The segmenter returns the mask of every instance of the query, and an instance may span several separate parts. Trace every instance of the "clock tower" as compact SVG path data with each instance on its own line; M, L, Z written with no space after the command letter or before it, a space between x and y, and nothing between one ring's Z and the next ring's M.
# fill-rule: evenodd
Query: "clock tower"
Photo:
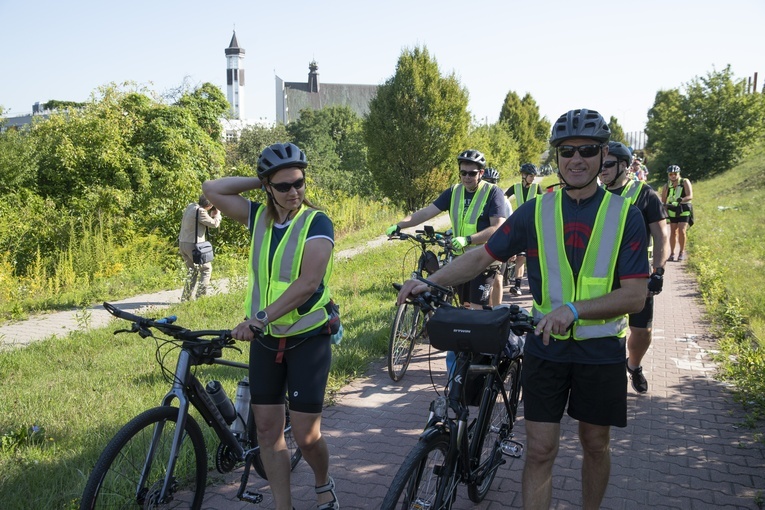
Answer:
M243 119L245 115L244 104L244 95L245 75L243 65L245 50L239 47L235 31L234 32L229 47L225 49L225 53L227 61L227 98L231 108L230 111L233 119Z

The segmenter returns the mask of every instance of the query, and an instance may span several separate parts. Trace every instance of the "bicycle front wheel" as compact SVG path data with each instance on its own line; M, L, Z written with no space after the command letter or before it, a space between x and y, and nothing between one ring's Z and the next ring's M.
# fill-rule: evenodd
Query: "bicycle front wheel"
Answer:
M290 454L290 470L294 470L302 457L302 453L297 444L293 436L288 407L285 405L285 424L284 435L288 450ZM258 445L254 414L251 409L248 421L248 437L253 448ZM259 449L253 455L253 467L260 477L266 480L268 479Z
M451 465L447 465L446 460L449 451L450 439L449 433L444 431L429 436L420 440L407 456L396 474L382 503L381 510L426 509L439 510L451 508L456 490L455 465L457 459L454 457Z
M492 384L493 388L485 388L482 400L482 404L469 448L472 467L478 474L477 482L468 483L468 495L471 501L478 503L482 501L488 493L502 459L501 441L509 437L512 430L512 425L517 407L517 399L514 406L512 401L518 397L519 379L519 370L520 366L517 360L502 361L509 364L505 367L500 367L500 373L504 373L504 378L492 377L490 382L487 378L487 384ZM503 383L513 415L509 414L498 385Z
M174 407L164 406L147 410L126 424L107 445L91 473L82 496L81 510L121 508L183 508L200 509L204 495L207 472L207 457L204 439L198 424L191 416L187 417L174 469L170 476L170 483L165 498L161 497L175 434L179 410Z
M390 378L394 381L398 381L402 379L405 374L411 360L415 341L422 323L422 316L420 307L415 303L404 303L398 307L394 320L390 336L388 352L388 371Z

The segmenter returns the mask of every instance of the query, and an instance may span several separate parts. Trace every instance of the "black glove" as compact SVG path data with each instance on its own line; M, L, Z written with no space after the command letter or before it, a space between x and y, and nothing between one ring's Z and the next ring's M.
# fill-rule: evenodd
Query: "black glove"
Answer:
M654 271L650 276L648 284L648 290L654 294L660 294L663 288L663 278L664 270L665 269L661 268Z

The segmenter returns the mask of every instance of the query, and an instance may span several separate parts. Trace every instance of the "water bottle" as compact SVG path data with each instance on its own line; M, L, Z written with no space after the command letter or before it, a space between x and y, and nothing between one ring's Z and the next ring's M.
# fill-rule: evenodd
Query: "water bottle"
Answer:
M250 408L250 398L251 398L248 378L246 377L242 380L238 382L234 405L236 414L236 418L231 425L231 431L240 437L243 437L246 429Z
M228 425L230 425L236 417L234 406L219 381L215 380L207 382L206 391L221 414Z

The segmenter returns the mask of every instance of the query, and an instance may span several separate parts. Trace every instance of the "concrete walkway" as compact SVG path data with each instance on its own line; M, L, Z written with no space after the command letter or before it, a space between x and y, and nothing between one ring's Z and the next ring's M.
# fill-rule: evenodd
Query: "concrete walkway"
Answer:
M629 419L627 428L612 430L612 468L610 485L603 503L604 509L758 509L765 495L765 445L753 441L753 431L741 427L744 416L727 387L713 379L715 366L710 357L716 346L703 319L696 284L679 263L669 263L664 292L656 298L655 340L643 363L649 383L649 393L641 395L628 388ZM383 362L374 363L367 376L354 381L340 392L337 404L324 410L323 429L331 450L331 473L336 481L339 500L344 510L378 508L402 460L415 443L427 416L428 405L435 395L430 379L430 372L438 385L445 380L443 353L431 352L425 344L418 349L405 378L396 384L389 379ZM560 452L553 471L553 509L581 509L581 454L576 433L576 422L566 417L563 422ZM477 509L521 508L520 484L523 461L510 459L501 467L486 500L478 506L468 501L465 487L460 487L455 509ZM293 503L297 509L315 508L312 473L305 462L300 462L293 475ZM242 509L250 507L234 500L239 476L231 476L228 483L208 488L204 509ZM260 508L274 508L266 482L252 477L250 487L266 494ZM524 442L524 423L522 409L516 426L517 438ZM530 298L505 296L505 301L529 306Z

